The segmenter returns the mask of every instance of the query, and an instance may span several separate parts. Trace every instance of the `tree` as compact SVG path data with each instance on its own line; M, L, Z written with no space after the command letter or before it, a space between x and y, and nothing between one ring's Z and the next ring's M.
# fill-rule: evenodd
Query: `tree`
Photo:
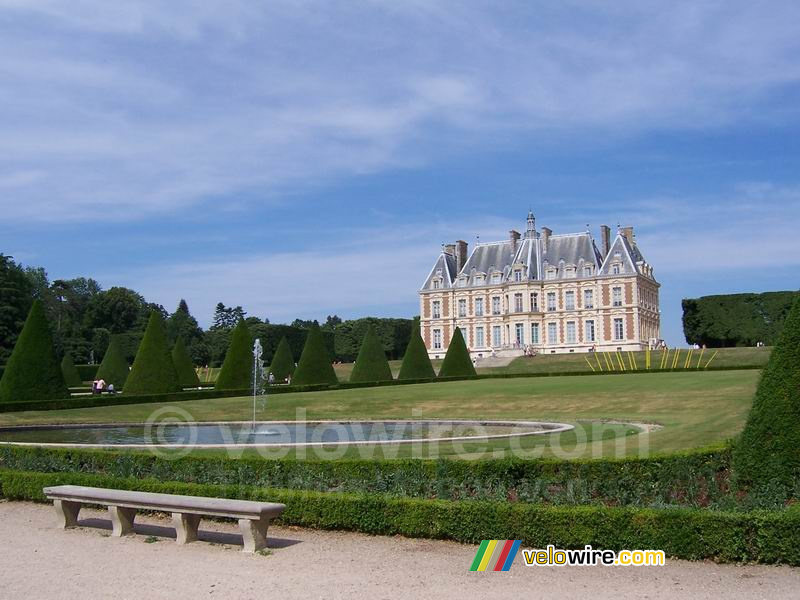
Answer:
M116 390L122 390L126 385L130 370L125 351L122 346L121 333L110 337L103 359L99 367L95 377L98 379L102 379L108 384L113 384Z
M0 254L0 364L5 363L12 351L24 324L32 303L32 286L23 269L16 264L10 256Z
M315 325L319 326L318 320L303 320L298 318L294 320L291 324L292 327L304 329L310 329Z
M181 385L185 388L199 387L200 383L194 366L182 338L178 337L173 348L171 353L174 365Z
M175 392L182 390L172 359L166 337L165 329L162 315L159 311L153 310L124 388L125 394L155 394Z
M10 402L63 399L71 397L66 385L59 361L54 350L52 336L41 301L36 299L33 303L0 382L0 402Z
M800 364L800 296L794 302L781 334L762 373L751 409L743 432L734 447L733 462L733 474L739 486L757 493L766 491L770 496L788 500L800 478Z
M241 318L231 334L230 343L227 350L223 364L215 384L215 389L222 390L251 388L253 372L253 340L243 319Z
M309 329L304 348L292 381L293 384L300 385L325 384L338 384L338 379L332 365L331 359L325 347L320 328L316 323Z
M85 320L86 328L103 328L108 330L112 333L123 333L135 330L141 330L141 315L146 312L146 303L143 297L134 291L123 287L113 287L108 290L97 294L92 298L88 305Z
M239 321L245 319L246 313L241 306L231 307L226 307L223 303L219 302L216 306L211 329L230 329L236 326Z
M166 321L166 327L168 339L172 344L176 343L178 339L182 339L188 354L193 364L198 365L207 364L209 359L209 351L204 339L204 334L197 321L190 313L188 305L185 300L181 299L175 311Z
M326 330L333 331L335 330L336 326L343 322L341 318L337 315L328 315L325 323L321 327Z
M374 327L370 326L367 330L364 338L356 361L350 377L350 382L366 382L389 381L393 379L392 373L381 342L377 335Z
M63 377L65 382L68 387L80 387L83 382L71 357L70 353L65 353L60 365Z
M418 379L434 379L436 375L423 340L420 334L419 327L416 323L405 353L398 378L399 380Z
M270 371L278 382L283 382L295 372L295 362L287 339L284 335L280 340L270 365Z
M456 327L454 333L439 372L439 377L473 377L477 376L475 369L461 332L460 328Z

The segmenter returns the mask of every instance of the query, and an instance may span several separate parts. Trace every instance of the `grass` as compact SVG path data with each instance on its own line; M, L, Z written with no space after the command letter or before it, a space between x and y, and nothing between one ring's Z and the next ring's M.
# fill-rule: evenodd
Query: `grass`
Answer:
M760 373L755 370L614 375L602 377L571 377L480 380L277 395L266 399L266 408L259 411L258 418L263 420L328 419L421 419L436 418L549 420L582 424L609 421L659 424L663 427L644 436L630 436L629 428L620 425L615 433L630 439L623 452L628 455L641 453L640 442L647 441L647 452L668 452L720 444L736 435L743 427ZM110 422L144 422L160 405L144 404L51 411L0 414L0 425L47 423ZM177 405L199 421L249 420L252 413L252 398L244 397L181 402ZM589 430L587 452L569 454L570 444L576 441L575 432L526 440L525 445L545 446L544 455L571 458L595 456L599 445L604 457L615 453L615 440L600 440L607 432ZM487 449L493 456L505 452L509 442L481 444L481 449L468 443L463 450L468 455ZM558 441L567 449L552 448ZM410 450L402 450L401 457Z

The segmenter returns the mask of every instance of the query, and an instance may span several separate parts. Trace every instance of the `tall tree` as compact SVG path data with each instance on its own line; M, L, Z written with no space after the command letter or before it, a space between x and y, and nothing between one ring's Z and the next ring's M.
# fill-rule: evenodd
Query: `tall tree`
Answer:
M208 348L204 339L204 333L197 321L190 313L188 305L185 300L181 299L177 308L169 317L166 322L167 337L174 344L178 339L182 339L192 362L199 365L207 364L209 356Z
M299 385L322 384L338 384L338 379L332 365L332 361L326 349L319 326L314 324L309 330L305 345L292 381L293 384Z
M18 336L21 331L32 302L32 286L23 269L16 264L10 256L0 254L0 364L5 363L11 354Z
M112 333L123 333L140 329L142 313L146 311L147 304L142 296L134 291L123 287L113 287L108 290L97 294L90 301L86 311L85 323L88 328L103 328L108 330Z
M389 381L393 379L392 373L381 342L377 335L374 327L370 326L367 331L361 345L359 353L350 377L350 382L366 382Z
M284 335L280 340L270 364L270 371L278 382L283 382L294 373L295 367L295 361L287 339Z
M244 389L252 386L253 366L253 341L244 320L240 320L232 332L229 346L227 350L223 364L216 381L215 388L220 390L235 389Z
M172 350L172 359L181 384L185 388L198 387L200 383L195 369L182 338L178 337Z
M182 390L172 359L166 336L162 314L154 309L151 314L149 322L124 388L125 394L154 394L174 392Z

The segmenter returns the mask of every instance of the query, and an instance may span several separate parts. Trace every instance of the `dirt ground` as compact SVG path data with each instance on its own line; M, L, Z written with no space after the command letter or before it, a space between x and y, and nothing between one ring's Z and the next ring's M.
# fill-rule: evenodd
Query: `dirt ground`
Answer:
M360 534L277 527L269 529L270 550L263 555L245 555L238 551L241 539L234 524L202 521L200 541L180 548L170 538L175 536L165 517L137 516L136 535L119 539L110 537L110 523L105 512L87 509L81 512L81 528L57 530L52 506L0 501L0 598L16 599L131 598L224 598L335 599L473 598L481 596L496 598L539 597L582 598L771 598L797 598L800 594L800 570L787 567L722 565L668 560L665 567L527 567L519 555L509 573L470 573L468 569L478 548L449 542L368 536Z

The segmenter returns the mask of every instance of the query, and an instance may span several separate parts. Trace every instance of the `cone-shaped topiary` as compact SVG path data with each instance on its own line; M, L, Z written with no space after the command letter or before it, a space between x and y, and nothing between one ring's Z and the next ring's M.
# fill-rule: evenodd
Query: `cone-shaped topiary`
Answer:
M281 339L277 347L269 370L274 376L277 382L282 382L294 373L295 367L295 362L288 341L284 335Z
M477 375L468 350L465 343L460 328L456 328L439 372L439 377L473 377Z
M179 336L176 341L171 353L173 362L181 384L183 388L199 387L200 383L190 357L183 341L183 338Z
M122 390L125 386L129 375L130 369L126 357L117 335L112 335L100 366L95 376L96 379L103 379L107 384L113 384L116 390Z
M160 313L155 310L151 312L149 321L124 387L124 393L129 394L151 394L168 393L182 390L171 356L167 341L163 319Z
M62 399L70 397L58 359L54 350L52 336L41 302L37 299L33 304L0 381L0 402L7 402Z
M350 382L362 382L391 381L393 377L382 343L377 334L372 324L370 324L363 340L352 372L350 378Z
M769 488L771 494L780 494L787 499L800 477L800 382L800 295L794 302L785 322L781 333L762 374L744 430L734 448L732 468L735 480L740 487L755 490Z
M292 384L299 385L324 384L338 384L338 379L332 365L331 359L325 347L320 329L317 324L312 324L309 330L303 350L294 375L292 379Z
M215 389L222 390L251 388L253 372L253 340L243 319L240 319L231 334L229 343L222 366L215 384Z
M66 352L61 362L61 369L66 385L70 387L80 387L83 383L70 353Z
M432 379L437 377L426 349L425 344L420 334L419 326L415 324L405 353L399 374L398 379L402 380L407 379Z

